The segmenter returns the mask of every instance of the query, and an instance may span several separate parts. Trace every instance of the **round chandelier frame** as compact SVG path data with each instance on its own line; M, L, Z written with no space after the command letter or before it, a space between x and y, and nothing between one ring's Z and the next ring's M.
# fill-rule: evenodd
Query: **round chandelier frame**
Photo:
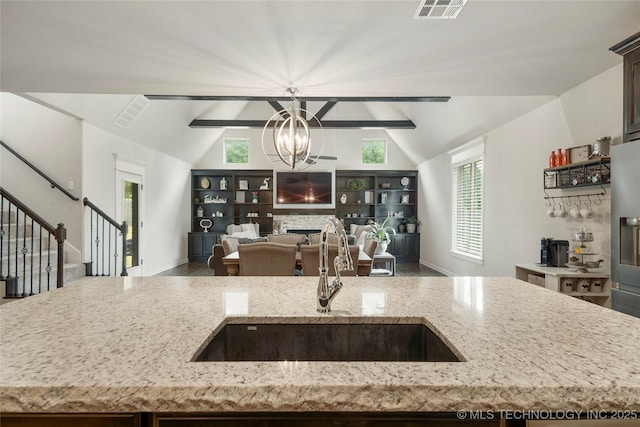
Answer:
M291 95L291 103L289 108L278 111L271 116L264 126L262 134L262 146L265 156L275 165L282 163L293 170L304 170L314 163L310 157L312 147L310 122L315 121L319 130L320 140L319 152L314 136L314 145L316 149L316 153L313 157L318 157L324 145L323 127L318 118L307 110L300 107L300 103L295 96L297 89L288 87L288 91ZM269 128L273 128L273 132L268 132ZM272 139L266 136L270 134Z

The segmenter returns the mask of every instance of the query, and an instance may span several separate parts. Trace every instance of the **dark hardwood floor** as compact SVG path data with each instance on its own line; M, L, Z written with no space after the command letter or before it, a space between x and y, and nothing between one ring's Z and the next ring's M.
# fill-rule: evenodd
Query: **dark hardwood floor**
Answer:
M205 262L190 262L160 273L156 276L214 276L214 271L210 269ZM396 267L396 276L443 276L445 275L418 263L398 263Z

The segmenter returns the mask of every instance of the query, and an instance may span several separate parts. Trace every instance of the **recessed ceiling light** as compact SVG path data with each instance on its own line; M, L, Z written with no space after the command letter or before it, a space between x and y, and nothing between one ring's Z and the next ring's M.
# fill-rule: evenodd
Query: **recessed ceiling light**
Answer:
M455 19L467 2L467 0L422 0L419 5L414 15L414 19Z

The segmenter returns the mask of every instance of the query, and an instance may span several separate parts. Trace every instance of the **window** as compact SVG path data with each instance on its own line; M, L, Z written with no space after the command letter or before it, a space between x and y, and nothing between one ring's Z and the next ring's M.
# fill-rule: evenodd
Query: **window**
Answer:
M248 139L224 139L224 163L248 163L249 161Z
M452 254L480 263L483 263L483 181L484 139L479 139L449 153L452 159L453 186L452 233Z
M386 140L362 140L362 164L386 164Z

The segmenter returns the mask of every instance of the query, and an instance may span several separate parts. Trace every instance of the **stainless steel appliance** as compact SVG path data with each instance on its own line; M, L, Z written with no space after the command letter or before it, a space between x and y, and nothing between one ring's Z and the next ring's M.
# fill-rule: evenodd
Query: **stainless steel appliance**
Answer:
M617 288L612 289L612 309L627 313L640 318L640 141L627 143L612 147L611 152L611 203L612 207L611 222L611 230L612 280L618 284Z

